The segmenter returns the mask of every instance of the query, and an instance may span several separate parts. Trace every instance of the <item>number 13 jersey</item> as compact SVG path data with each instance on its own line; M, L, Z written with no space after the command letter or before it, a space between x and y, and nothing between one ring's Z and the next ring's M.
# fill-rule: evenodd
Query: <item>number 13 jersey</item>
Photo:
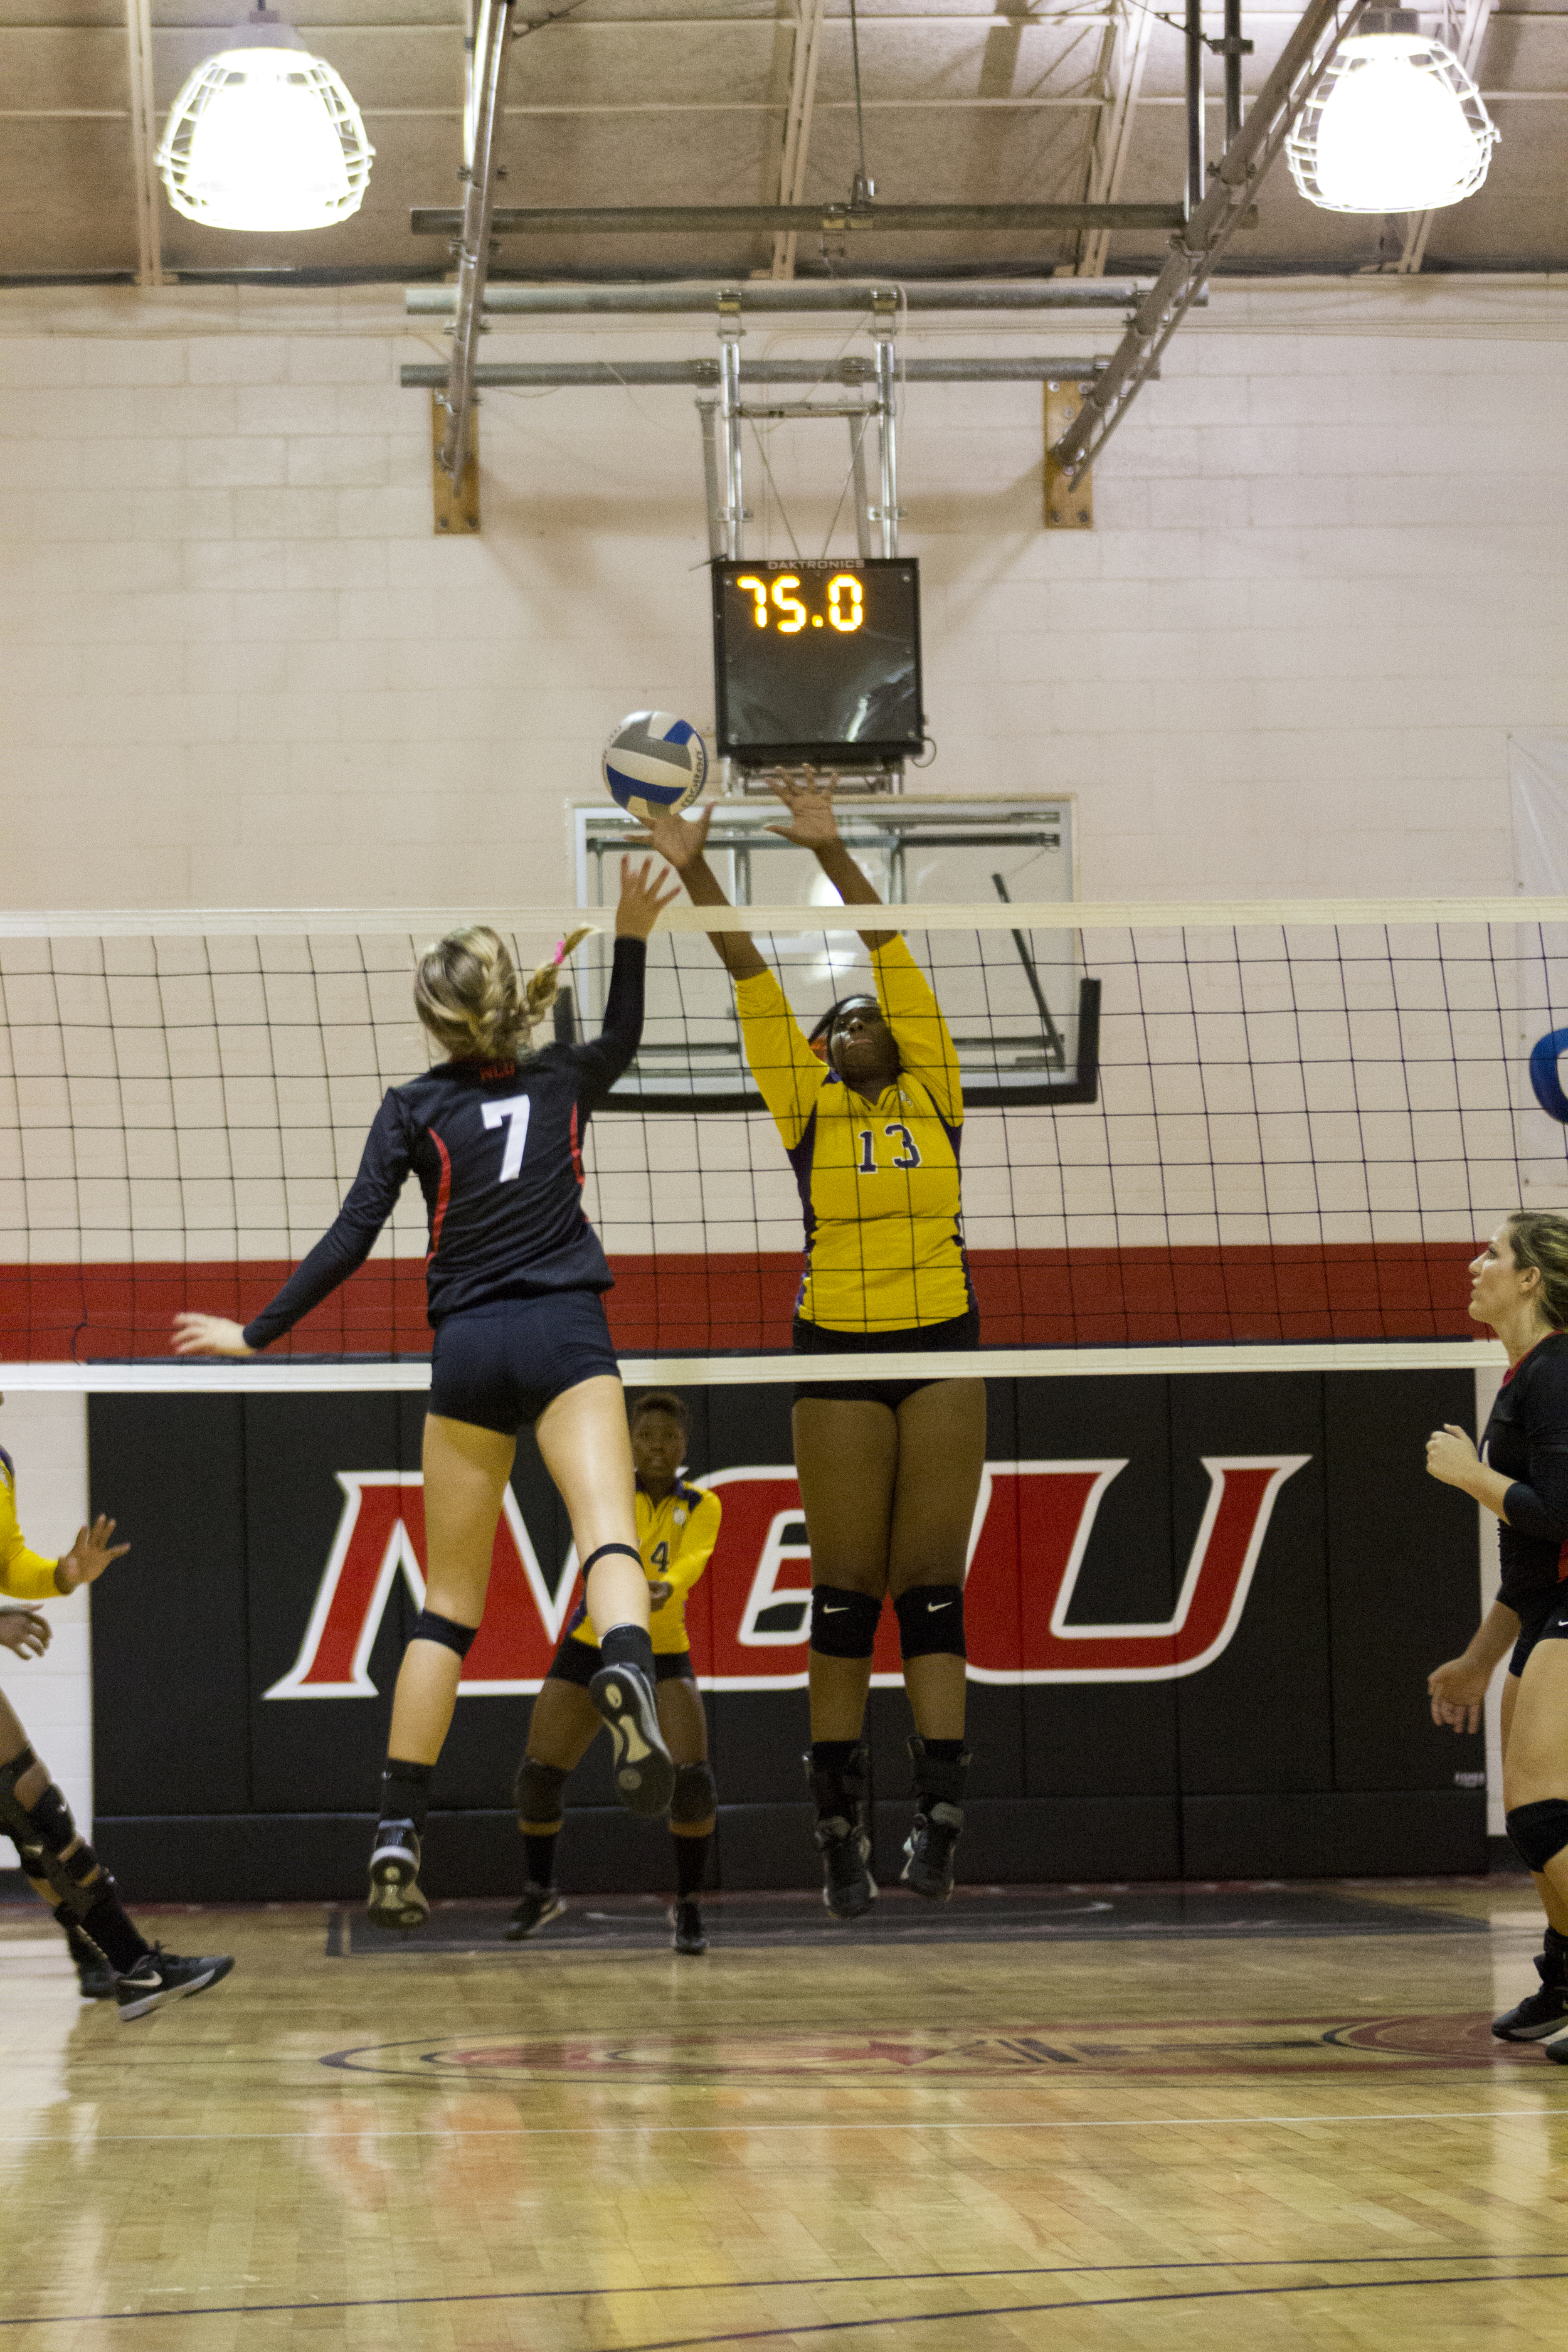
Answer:
M847 1086L812 1050L772 971L741 980L734 990L749 1063L795 1169L805 1218L806 1265L795 1311L805 1320L836 1331L892 1332L963 1317L973 1304L963 1241L959 1161L963 1105L956 1055L933 992L901 939L871 951L878 999L900 1055L899 1076L873 1102Z
M603 1032L597 1040L577 1045L553 1045L515 1062L448 1061L386 1093L367 1139L358 1173L334 1223L271 1301L244 1329L247 1346L264 1349L364 1263L411 1172L421 1184L428 1216L427 1309L430 1324L475 1307L569 1290L606 1291L613 1282L600 1243L583 1209L581 1146L587 1118L636 1054L642 1026L645 945L640 940L617 940Z

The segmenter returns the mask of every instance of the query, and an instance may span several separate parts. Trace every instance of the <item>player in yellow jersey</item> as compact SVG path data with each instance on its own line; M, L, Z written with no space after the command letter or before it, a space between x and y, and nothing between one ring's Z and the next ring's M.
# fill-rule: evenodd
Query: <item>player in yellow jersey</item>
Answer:
M115 2000L121 2020L132 2021L174 1999L203 1990L230 1972L231 1958L181 1958L147 1944L118 1900L114 1880L79 1832L66 1800L28 1743L24 1726L0 1693L0 1829L15 1842L25 1874L64 1930L84 1999ZM25 1542L15 1507L16 1472L10 1454L0 1448L0 1591L23 1605L0 1609L0 1645L24 1659L39 1658L48 1647L53 1630L37 1605L93 1583L130 1546L111 1543L116 1522L102 1516L79 1530L69 1551L55 1559L37 1555Z
M707 1949L700 1902L715 1824L716 1786L708 1760L706 1712L693 1674L684 1617L686 1596L700 1578L714 1549L721 1521L720 1498L679 1478L689 1436L689 1410L674 1391L649 1391L636 1399L629 1410L638 1543L648 1586L658 1721L676 1769L669 1817L678 1872L673 1945L678 1953L696 1955ZM565 1907L553 1884L556 1841L563 1826L562 1789L603 1726L587 1691L602 1660L584 1606L580 1604L570 1621L534 1706L515 1790L529 1882L505 1934L513 1942L533 1937Z
M863 1916L876 1895L867 1827L868 1756L862 1735L874 1641L885 1597L895 1608L912 1717L915 1814L902 1879L916 1892L938 1901L951 1894L966 1778L963 1580L985 1447L985 1391L980 1378L910 1377L803 1381L795 1385L792 1434L812 1558L810 1783L828 1909L842 1919ZM795 1318L795 1347L800 1354L921 1353L976 1348L979 1326L963 1248L959 1161L963 1104L954 1048L932 992L898 933L865 930L876 992L843 998L805 1035L778 981L747 934L716 930L710 940L731 974L748 1059L797 1178L805 1222L805 1270ZM812 851L846 905L881 904L838 835L829 783L774 783L789 816L772 829ZM700 906L728 903L704 856L707 814L693 822L665 814L649 824L651 839Z

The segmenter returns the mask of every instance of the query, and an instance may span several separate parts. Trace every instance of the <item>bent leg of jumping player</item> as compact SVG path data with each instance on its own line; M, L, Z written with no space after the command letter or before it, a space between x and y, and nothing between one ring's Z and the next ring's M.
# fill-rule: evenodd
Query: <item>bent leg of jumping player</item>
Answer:
M424 1461L427 1597L400 1669L383 1785L381 1822L371 1864L371 1915L380 1925L406 1930L424 1923L429 1905L418 1883L419 1842L427 1811L429 1783L451 1722L462 1664L482 1617L497 1526L515 1452L515 1436L431 1413L426 1423ZM647 1591L637 1544L631 1455L621 1383L601 1373L562 1391L540 1412L535 1428L542 1456L564 1502L585 1574L585 1593L604 1660L592 1696L616 1743L616 1788L633 1810L662 1814L669 1805L674 1772L658 1727Z

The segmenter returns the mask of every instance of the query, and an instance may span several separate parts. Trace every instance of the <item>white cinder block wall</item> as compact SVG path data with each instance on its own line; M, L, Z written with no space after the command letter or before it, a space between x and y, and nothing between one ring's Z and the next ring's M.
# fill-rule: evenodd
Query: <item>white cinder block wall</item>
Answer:
M706 720L712 715L700 447L689 393L656 390L489 395L483 408L484 536L451 544L430 533L428 395L397 388L397 362L440 346L409 332L396 289L287 293L199 289L0 293L0 699L7 898L24 906L548 902L570 891L564 803L595 790L596 746L621 712L651 699ZM1563 646L1568 614L1568 286L1541 280L1367 281L1221 288L1183 330L1099 467L1092 535L1040 530L1041 403L1036 386L914 387L907 397L904 545L924 567L931 789L1079 790L1085 896L1452 892L1510 887L1506 734L1568 724ZM489 336L485 357L710 353L711 333L627 319ZM1115 318L1058 324L916 320L908 348L930 352L1110 350ZM774 440L778 478L820 537L845 465L840 428L816 425ZM746 352L833 351L843 339L754 327ZM759 511L754 551L785 551L778 524Z

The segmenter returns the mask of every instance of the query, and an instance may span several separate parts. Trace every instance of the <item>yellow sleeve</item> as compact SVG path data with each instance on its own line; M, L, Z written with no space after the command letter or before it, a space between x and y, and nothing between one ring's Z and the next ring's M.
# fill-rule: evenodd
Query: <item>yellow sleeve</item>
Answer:
M721 1504L716 1492L706 1491L688 1519L679 1547L661 1576L672 1587L672 1598L690 1590L702 1576L714 1549L721 1524Z
M788 1149L800 1142L827 1075L825 1064L812 1052L775 975L771 971L736 982L735 995L747 1058L759 1088Z
M901 937L889 943L872 951L871 959L883 1014L898 1045L902 1067L923 1083L942 1117L955 1127L963 1117L962 1085L955 1049L933 992Z
M15 1506L14 1472L8 1457L0 1453L0 1591L22 1601L60 1597L55 1579L57 1561L36 1554L27 1546L19 1527Z

